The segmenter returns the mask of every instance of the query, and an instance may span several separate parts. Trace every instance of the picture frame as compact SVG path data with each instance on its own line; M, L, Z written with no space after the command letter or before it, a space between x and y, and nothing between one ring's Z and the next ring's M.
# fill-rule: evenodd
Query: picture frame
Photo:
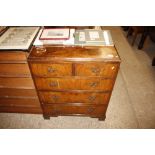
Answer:
M44 28L42 31L42 32L39 38L41 40L68 40L70 36L70 29L68 28Z
M32 44L36 36L37 35L40 28L41 27L9 27L6 31L0 38L0 51L3 50L28 50Z

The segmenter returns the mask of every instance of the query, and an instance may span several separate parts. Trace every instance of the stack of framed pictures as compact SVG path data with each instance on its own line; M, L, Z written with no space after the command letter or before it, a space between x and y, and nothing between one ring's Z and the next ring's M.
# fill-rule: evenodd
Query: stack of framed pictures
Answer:
M82 46L114 46L113 40L112 39L111 34L109 30L105 30L89 29L84 29L78 30L66 28L45 28L41 30L40 30L39 34L34 43L35 46L46 45L63 45Z

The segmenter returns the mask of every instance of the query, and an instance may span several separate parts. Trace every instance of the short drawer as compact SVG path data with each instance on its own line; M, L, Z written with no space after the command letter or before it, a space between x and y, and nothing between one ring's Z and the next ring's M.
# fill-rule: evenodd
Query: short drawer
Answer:
M28 65L29 64L24 63L26 64L0 64L0 77L31 77L30 71Z
M112 90L114 82L112 79L93 78L78 78L80 79L74 78L35 78L36 85L39 90L97 90L108 91Z
M40 91L39 94L41 101L46 104L55 103L88 103L103 104L107 104L109 100L110 94L111 93L97 93L83 92L85 93L77 92L50 92Z
M31 68L32 72L35 76L45 77L49 77L64 76L71 76L72 74L72 64L68 63L58 64L60 63L41 63L43 64L37 63L30 63Z
M47 105L43 107L43 110L46 115L78 115L95 116L101 116L105 115L106 110L106 106L102 105L90 106L92 105L86 105L82 106L78 105L70 105L62 104L61 106L59 105Z
M119 65L118 63L78 63L80 64L76 64L75 67L75 75L78 76L101 76L105 78L114 78L116 75Z

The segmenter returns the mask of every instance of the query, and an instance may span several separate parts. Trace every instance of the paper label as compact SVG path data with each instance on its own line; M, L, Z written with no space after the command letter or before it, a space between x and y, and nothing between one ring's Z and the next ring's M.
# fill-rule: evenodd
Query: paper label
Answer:
M85 33L84 32L80 32L79 35L79 41L85 41Z
M91 40L95 40L99 38L99 33L94 31L95 32L90 31L92 32L89 32L89 36Z

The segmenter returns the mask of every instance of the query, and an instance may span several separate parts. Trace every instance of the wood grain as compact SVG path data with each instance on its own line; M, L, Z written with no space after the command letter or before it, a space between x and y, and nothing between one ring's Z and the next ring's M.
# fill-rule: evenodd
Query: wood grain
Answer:
M44 109L44 110L47 115L52 115L50 116L55 115L80 115L91 116L98 117L104 115L106 111L106 106L100 105L93 106L89 105L85 106L87 105L80 106L76 105L68 105L64 104L58 105L52 104L54 105L45 105L43 109Z
M31 77L31 76L28 64L0 64L0 77Z
M40 107L40 104L38 99L26 98L0 98L0 107L3 106L7 106L22 107Z
M65 64L61 63L62 64L56 63L46 63L42 64L38 63L31 63L30 65L32 69L32 73L36 76L54 77L59 76L71 76L72 74L72 64L68 63L63 63Z
M0 112L27 113L34 113L41 114L42 110L35 89L29 68L28 64L27 63L27 53L22 51L0 51Z
M33 80L30 78L0 78L0 88L10 88L25 89L34 89L34 87Z
M17 106L19 107L15 106L4 106L0 107L0 112L7 113L5 112L10 113L19 113L34 114L42 114L43 113L41 108L39 107L26 107L22 106L24 107L19 106L21 107Z
M34 98L38 98L37 94L35 89L21 89L11 88L13 89L9 88L0 88L0 97L6 98L13 97L17 97L15 98L21 97L19 98L25 97Z
M78 78L80 79L74 78L35 78L35 82L36 82L37 89L42 90L96 90L111 91L113 86L113 81L112 79L94 78Z
M25 52L19 51L0 51L0 63L26 63L27 61L27 54Z
M34 46L28 59L28 61L38 62L37 61L41 62L44 61L52 62L50 61L75 61L73 62L80 61L113 61L120 62L120 59L116 50L115 47L84 47L68 46L42 46L44 47L39 47L44 50L38 50L39 48L35 48ZM45 52L40 52L40 51L44 51Z
M56 103L83 103L100 104L107 104L110 96L110 93L96 93L92 92L94 93L86 92L85 93L79 92L81 93L73 92L50 92L40 91L39 94L40 97L42 102L45 104Z
M31 52L28 58L28 61L32 75L38 94L41 105L43 109L43 115L45 119L51 116L67 115L78 116L85 116L96 117L103 121L106 117L106 111L110 98L117 74L119 68L120 60L119 56L115 47L93 47L61 46L41 46L39 47L33 47ZM52 73L48 72L48 67L52 67L51 72Z
M118 67L119 67L119 64L117 63L93 63L89 62L91 63L76 63L75 70L75 75L78 76L100 76L106 78L114 78L115 75Z

